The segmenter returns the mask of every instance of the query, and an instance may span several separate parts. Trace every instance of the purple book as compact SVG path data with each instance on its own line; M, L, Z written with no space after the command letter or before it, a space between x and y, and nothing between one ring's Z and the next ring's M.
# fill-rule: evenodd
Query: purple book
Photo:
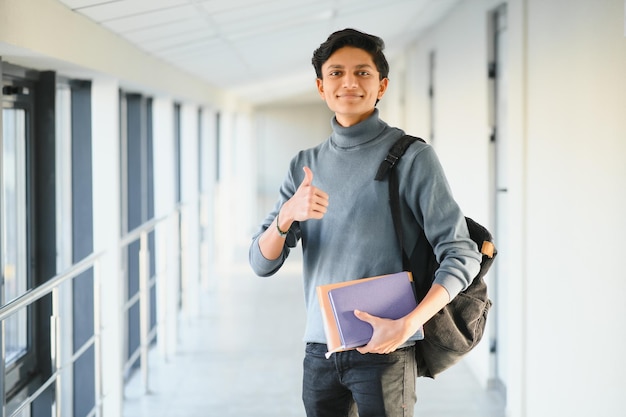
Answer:
M332 289L328 293L338 327L343 348L348 349L363 346L372 338L373 329L369 323L359 320L354 314L354 310L360 310L381 318L396 319L403 317L416 308L416 302L412 286L412 277L407 271L394 274L386 275L372 279L356 280L354 284Z

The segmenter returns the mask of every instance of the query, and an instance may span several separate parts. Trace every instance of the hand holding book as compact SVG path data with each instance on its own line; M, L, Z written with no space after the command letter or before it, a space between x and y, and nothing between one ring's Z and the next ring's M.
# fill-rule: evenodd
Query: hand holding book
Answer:
M396 350L401 346L412 336L417 332L412 330L406 316L396 319L388 319L377 317L365 312L355 310L354 315L361 320L370 324L373 329L372 337L366 345L356 348L356 350L363 354L369 353L386 354L390 353ZM420 335L422 331L421 327L418 331Z
M367 345L374 334L374 326L377 330L376 337L372 346L362 349L362 353L369 352L382 353L394 350L397 346L397 338L390 338L389 334L404 334L397 328L404 325L402 321L396 321L413 311L417 306L413 291L411 274L407 272L386 275L320 286L316 289L323 319L329 354L339 351L360 348ZM362 312L355 315L355 309ZM422 338L421 327L418 336Z

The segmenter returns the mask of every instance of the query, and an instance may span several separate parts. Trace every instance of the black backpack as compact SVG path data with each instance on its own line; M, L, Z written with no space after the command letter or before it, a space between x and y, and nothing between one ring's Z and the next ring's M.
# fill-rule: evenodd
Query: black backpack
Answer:
M492 303L488 296L486 283L483 278L491 266L497 253L491 233L487 229L470 218L466 217L470 237L477 245L482 254L480 271L466 290L458 294L450 303L424 324L424 339L416 342L417 376L434 377L456 363L480 342L483 335L488 313ZM392 146L386 158L380 165L375 179L380 182L388 176L390 204L395 228L402 252L404 269L413 273L415 293L418 303L422 300L430 288L439 265L422 229L413 253L407 254L403 245L402 226L400 222L398 179L394 167L409 146L416 140L424 142L421 138L405 135Z

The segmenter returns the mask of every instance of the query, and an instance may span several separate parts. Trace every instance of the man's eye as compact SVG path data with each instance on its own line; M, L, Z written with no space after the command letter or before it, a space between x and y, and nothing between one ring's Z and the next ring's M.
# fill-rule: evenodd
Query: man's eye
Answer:
M333 71L328 75L333 76L338 76L342 73L339 71Z
M358 72L358 75L363 76L369 76L370 74L369 72L365 71L362 71Z

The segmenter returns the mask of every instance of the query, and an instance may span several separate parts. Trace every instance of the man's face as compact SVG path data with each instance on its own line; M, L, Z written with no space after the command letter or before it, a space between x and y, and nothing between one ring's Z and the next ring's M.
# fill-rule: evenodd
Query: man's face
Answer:
M364 120L371 115L374 110L376 100L382 98L388 85L388 78L380 79L380 75L369 53L359 48L351 47L343 47L334 52L322 66L322 79L317 79L317 86L319 94L331 110L335 112L337 122L341 125L346 127L351 126Z

